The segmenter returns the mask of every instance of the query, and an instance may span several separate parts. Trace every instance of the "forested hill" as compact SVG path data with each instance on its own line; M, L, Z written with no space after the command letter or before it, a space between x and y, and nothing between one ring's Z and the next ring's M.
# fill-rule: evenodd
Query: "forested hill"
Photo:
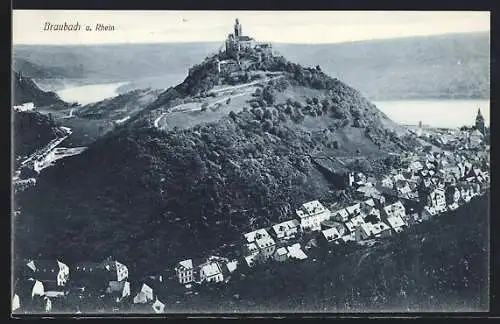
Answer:
M243 232L290 218L293 210L305 201L331 195L332 185L311 161L310 155L317 151L326 154L350 156L369 154L381 156L406 149L412 142L397 136L392 128L394 124L354 89L316 69L305 68L276 56L261 68L283 74L281 81L266 83L259 95L255 94L253 108L241 106L218 120L189 127L166 131L157 129L151 124L129 122L98 140L84 152L48 169L40 175L36 187L18 196L24 215L18 219L18 256L44 254L48 257L59 257L88 260L113 255L140 272L179 258L197 255L224 242L239 240ZM214 64L207 58L180 86L165 92L173 95L160 96L156 105L160 110L174 99L189 99L193 94L209 90L213 85ZM146 121L149 110L145 110L136 119ZM296 99L285 100L283 93Z
M21 73L15 72L12 74L13 90L13 94L12 105L19 105L25 103L32 102L38 107L53 105L66 105L66 103L58 97L56 93L52 92L47 92L40 89L35 83L32 79L24 76Z

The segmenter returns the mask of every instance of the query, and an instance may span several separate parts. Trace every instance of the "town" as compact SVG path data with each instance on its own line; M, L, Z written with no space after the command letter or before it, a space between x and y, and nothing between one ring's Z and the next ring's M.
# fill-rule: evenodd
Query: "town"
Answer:
M361 172L349 171L343 175L345 189L352 192L354 198L347 202L322 203L318 200L305 202L294 211L289 220L241 234L241 241L229 244L232 250L228 254L211 255L201 258L187 256L172 266L167 266L164 272L144 275L135 274L121 261L110 257L100 262L83 262L68 265L61 260L26 260L15 280L12 301L12 310L17 313L44 312L48 313L117 312L125 309L137 312L166 313L172 308L166 300L182 295L197 295L202 293L201 287L227 284L236 273L249 273L254 269L274 263L299 262L315 262L308 256L320 249L330 253L346 244L354 244L361 249L368 249L375 243L397 235L408 228L455 210L489 190L489 134L479 110L475 125L458 130L425 128L421 125L409 128L416 138L427 144L413 152L407 152L401 157L405 166L401 168L394 168L387 174L368 175Z

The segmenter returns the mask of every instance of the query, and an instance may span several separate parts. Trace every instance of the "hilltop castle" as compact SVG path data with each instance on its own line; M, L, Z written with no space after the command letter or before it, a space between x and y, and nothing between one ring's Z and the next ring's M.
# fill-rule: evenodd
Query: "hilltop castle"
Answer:
M252 37L247 36L243 35L242 30L242 26L237 18L236 18L234 26L234 32L228 35L225 44L225 52L228 57L234 59L239 60L240 55L245 52L254 51L259 52L260 55L266 55L271 54L272 49L271 44L267 43L256 42Z

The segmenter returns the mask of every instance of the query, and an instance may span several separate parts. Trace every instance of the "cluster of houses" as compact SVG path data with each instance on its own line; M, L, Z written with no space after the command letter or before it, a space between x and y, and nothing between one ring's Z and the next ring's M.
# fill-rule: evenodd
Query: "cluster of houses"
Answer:
M81 313L81 308L85 310L85 304L89 303L86 307L91 310L99 309L98 305L118 305L126 301L157 313L164 312L165 304L158 299L158 293L161 288L162 277L147 277L140 281L138 285L133 286L129 280L129 271L127 266L118 261L109 258L101 262L80 262L70 266L58 260L27 260L13 286L12 307L12 312L22 312L37 313L60 311L66 312L76 306L76 313Z
M295 211L294 218L272 226L255 230L243 235L241 246L242 258L232 261L235 266L242 265L248 268L271 261L282 262L289 260L304 260L309 258L304 251L307 247L306 241L314 237L321 247L350 242L364 243L375 239L387 237L399 233L410 226L432 218L449 210L454 210L489 188L489 172L481 169L479 165L489 159L486 153L470 155L432 152L423 156L411 155L407 168L398 170L377 180L359 173L349 175L349 183L356 193L356 200L343 207L335 205L329 209L317 200L304 203ZM176 268L179 283L186 285L203 282L202 274L207 262L194 265L191 259L180 261ZM222 276L213 281L224 281ZM219 268L225 265L219 262ZM218 269L217 274L223 272Z

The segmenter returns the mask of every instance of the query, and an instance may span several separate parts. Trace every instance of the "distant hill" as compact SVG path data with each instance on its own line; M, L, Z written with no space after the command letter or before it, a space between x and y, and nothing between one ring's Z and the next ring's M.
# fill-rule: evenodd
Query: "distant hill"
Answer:
M437 36L417 37L334 44L314 44L310 45L284 44L276 44L275 49L291 60L307 66L319 65L326 72L352 85L372 100L431 98L474 98L489 99L490 44L489 33L455 34Z
M489 32L422 37L417 37L334 44L275 44L274 48L281 54L293 61L306 66L320 66L325 72L350 84L372 100L404 99L415 98L489 98L489 87L490 52ZM127 88L154 86L167 89L182 74L186 74L188 68L219 48L221 43L203 43L171 44L148 44L85 46L84 50L79 46L14 46L14 66L25 74L38 80L48 88L59 88L65 85L63 80L79 83L99 83L119 81L130 81L134 83Z
M52 84L56 86L64 85L64 82L57 82L57 80L66 80L77 84L100 83L125 81L136 81L142 78L147 78L170 74L186 73L188 68L200 61L210 53L215 51L220 47L220 43L171 43L167 44L132 44L73 46L18 45L13 47L13 66L32 78L39 79L48 86ZM49 77L39 73L39 66L48 71Z
M13 94L12 105L19 105L25 103L32 102L38 107L46 106L57 105L65 106L67 104L62 100L53 92L47 92L40 89L32 79L21 74L15 71L12 76L13 88Z

